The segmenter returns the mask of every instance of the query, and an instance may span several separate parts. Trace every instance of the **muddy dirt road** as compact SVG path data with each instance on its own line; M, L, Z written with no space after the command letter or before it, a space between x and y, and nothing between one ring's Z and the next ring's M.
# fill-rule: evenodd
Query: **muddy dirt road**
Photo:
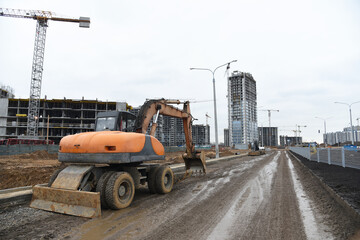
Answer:
M333 200L327 192L309 176L309 172L300 164L284 151L274 151L263 156L255 157L244 157L222 162L209 166L207 175L188 178L177 183L171 193L166 195L150 195L145 187L136 193L133 204L129 208L117 211L103 210L103 217L91 220L46 212L32 209L22 206L0 211L0 219L3 224L0 228L0 239L24 238L35 239L41 238L72 239L212 239L346 239L352 236L360 228L360 223L347 214L337 202Z

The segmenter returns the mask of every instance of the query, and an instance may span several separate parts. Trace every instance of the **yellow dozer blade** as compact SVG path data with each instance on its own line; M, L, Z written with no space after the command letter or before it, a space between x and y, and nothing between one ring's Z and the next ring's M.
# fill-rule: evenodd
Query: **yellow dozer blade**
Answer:
M89 172L92 168L91 166L69 166L61 171L50 187L45 187L37 185L33 187L33 191L32 200L29 207L55 212L66 214L91 218L101 216L101 212L100 193L98 192L79 191L78 189L85 174Z

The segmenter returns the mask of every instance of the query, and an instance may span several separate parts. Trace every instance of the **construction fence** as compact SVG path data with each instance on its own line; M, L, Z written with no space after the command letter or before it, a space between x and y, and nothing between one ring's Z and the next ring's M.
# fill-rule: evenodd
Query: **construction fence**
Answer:
M356 150L349 150L342 148L324 148L302 147L289 147L289 150L311 161L315 161L325 163L346 167L360 169L360 152Z
M0 145L0 155L13 155L29 153L37 151L42 151L44 150L48 152L49 153L57 153L59 148L59 145L39 145L21 144L17 144L15 145Z

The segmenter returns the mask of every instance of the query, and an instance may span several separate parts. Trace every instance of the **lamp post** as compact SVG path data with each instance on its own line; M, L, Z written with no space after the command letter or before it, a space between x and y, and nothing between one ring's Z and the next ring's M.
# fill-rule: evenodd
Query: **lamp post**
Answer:
M324 136L325 134L324 141L325 147L327 147L327 136L326 133L327 135L326 128L326 120L332 118L330 117L326 118L316 117L314 117L320 119L324 121Z
M229 67L231 63L235 62L238 60L233 60L233 61L226 63L217 67L213 70L205 68L190 68L190 70L204 70L209 71L212 73L213 77L213 90L214 108L214 112L215 130L215 144L216 158L219 158L219 154L218 137L218 132L217 117L216 100L215 81L215 73L218 68L222 67L227 65Z
M349 107L350 119L351 131L352 141L352 145L354 145L354 132L353 128L352 119L351 107L352 105L360 102L360 101L356 101L358 102L354 102L350 104L341 102L334 102L334 103L347 105Z

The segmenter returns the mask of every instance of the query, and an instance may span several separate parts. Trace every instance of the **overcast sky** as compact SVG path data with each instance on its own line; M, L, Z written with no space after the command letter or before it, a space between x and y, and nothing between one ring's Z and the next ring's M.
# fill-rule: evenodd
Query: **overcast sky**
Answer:
M237 70L251 73L257 83L258 109L277 109L281 112L272 112L271 125L279 127L279 135L294 136L295 125L306 125L301 134L305 140L322 142L323 121L314 117L330 118L327 122L327 132L340 131L350 123L348 106L333 103L337 101L349 103L360 101L360 4L358 0L303 0L299 1L283 0L262 1L250 0L227 0L135 1L54 0L50 1L0 0L0 7L35 10L45 10L72 17L86 16L91 18L90 29L79 28L77 23L49 22L47 34L41 97L49 98L92 99L115 101L124 101L133 106L139 106L148 98L166 98L199 101L191 105L193 115L197 118L196 124L205 124L207 112L212 118L208 120L211 127L211 140L214 141L214 123L213 102L213 98L211 73L204 71L189 71L190 67L214 68L236 58L237 62L231 65L231 71ZM16 97L29 98L30 81L36 24L35 20L0 17L0 83L14 87ZM224 67L216 71L216 83L219 131L219 140L223 142L223 129L227 127L227 86ZM268 126L267 111L258 111L258 126ZM360 104L353 104L353 125L357 124L356 119L360 117Z

